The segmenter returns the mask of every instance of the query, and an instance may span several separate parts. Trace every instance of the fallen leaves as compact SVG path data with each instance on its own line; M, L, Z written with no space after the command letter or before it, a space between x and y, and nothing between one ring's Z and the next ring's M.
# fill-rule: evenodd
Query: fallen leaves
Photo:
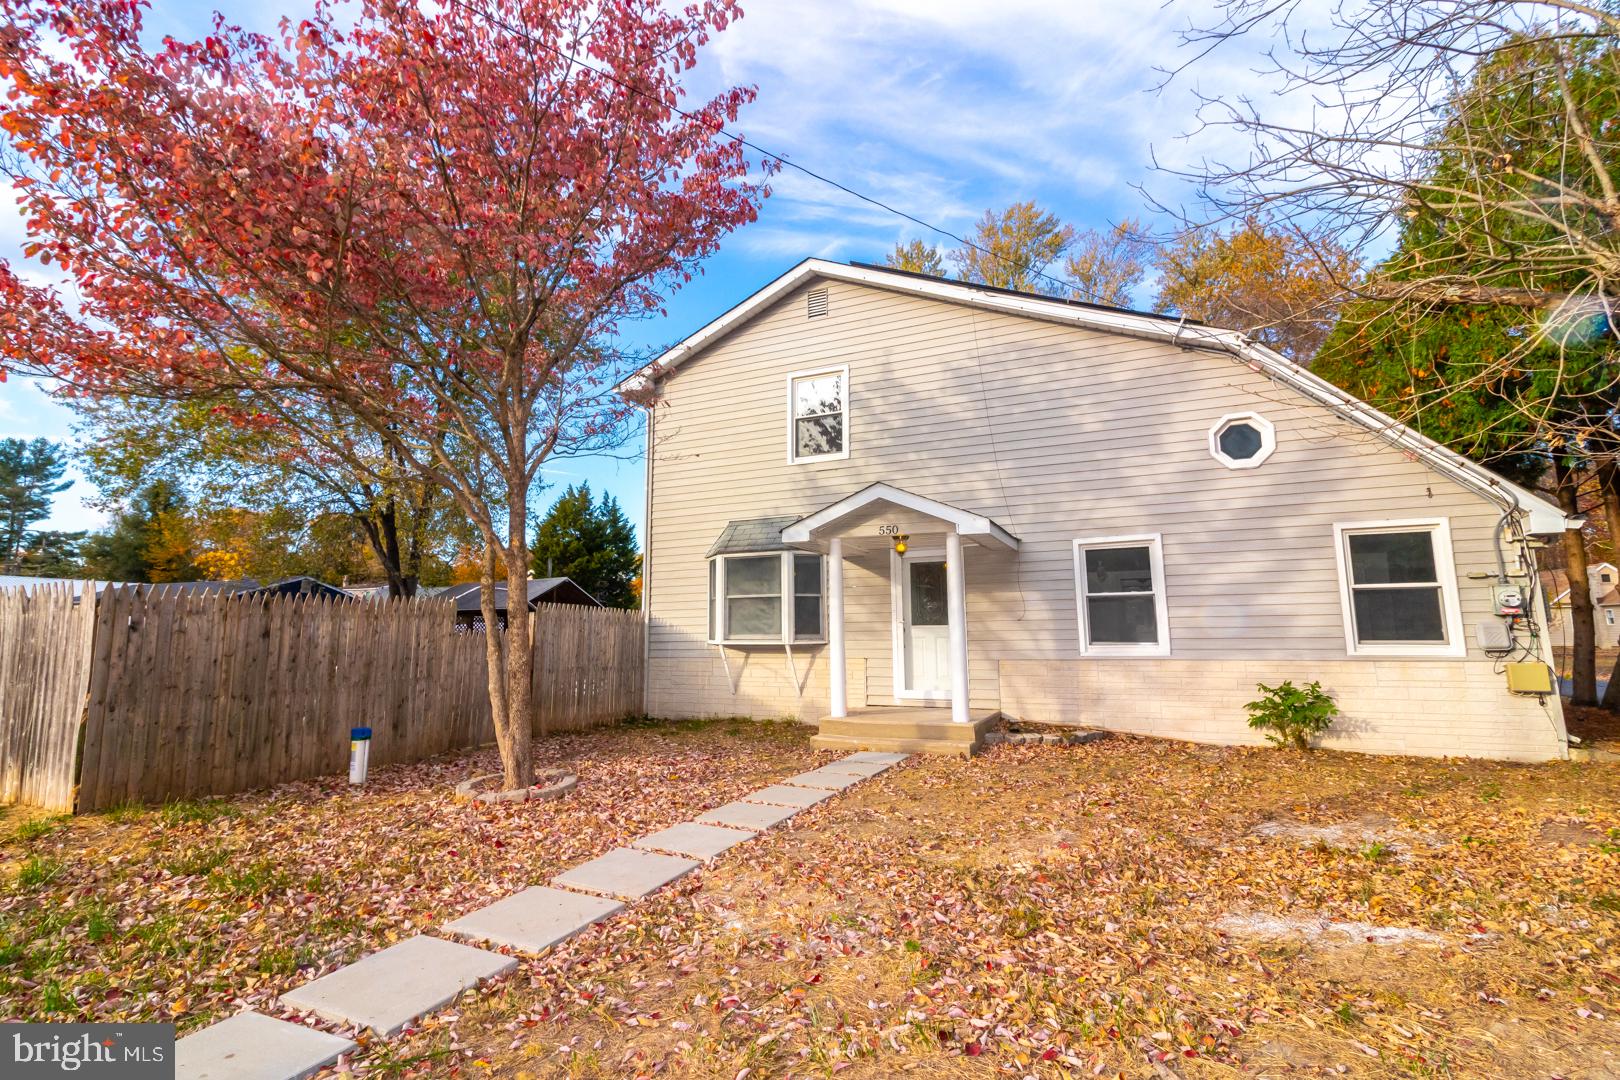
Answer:
M1619 1051L1616 912L1605 907L1620 861L1591 842L1560 850L1538 836L1543 820L1568 818L1601 835L1616 825L1620 775L1588 769L1290 754L1118 739L1081 748L1001 747L977 760L923 759L902 766L723 858L711 869L545 957L528 961L511 987L467 1012L459 1036L501 1065L511 1039L502 1017L566 1000L588 987L600 1009L544 1025L552 1073L585 1076L772 1076L951 1074L968 1067L1018 1076L1223 1076L1277 1060L1302 1073L1520 1075ZM1220 933L1222 918L1257 918L1267 934L1253 939ZM1506 1021L1513 1035L1489 1041L1476 1033Z
M676 823L773 780L813 767L832 756L810 750L802 735L780 726L730 722L666 727L630 726L536 741L536 766L566 764L581 775L577 790L554 802L468 805L450 797L454 782L495 767L493 751L375 770L364 790L351 789L343 777L286 785L268 793L87 816L49 830L25 828L2 847L11 884L0 896L0 1014L10 1019L173 1021L185 1032L250 1006L274 1013L278 994L394 941L440 924L648 832ZM24 885L16 871L31 859L49 859L60 868Z
M1600 766L1526 766L1213 748L1117 738L1081 748L1001 747L977 760L917 759L837 797L539 959L397 1043L369 1043L350 1067L393 1075L801 1077L909 1073L1214 1077L1281 1064L1304 1075L1543 1075L1620 1052L1619 853L1595 841L1620 825L1620 773ZM571 863L821 761L795 726L687 725L542 741L540 758L578 763L582 787L544 820L440 806L433 792L459 767L446 763L386 777L358 839L338 829L356 799L337 783L240 800L235 814L206 821L100 825L118 861L73 857L78 823L7 847L63 862L59 877L0 902L8 927L33 916L29 894L78 906L90 885L118 927L103 942L167 975L154 987L126 974L98 1014L155 1017L186 1003L200 1020L240 1001L260 1002L378 940L431 926ZM207 872L176 876L163 865L212 844L232 857ZM42 1009L45 980L4 987L7 1006ZM179 908L189 937L177 956L159 925ZM84 970L71 984L74 1007L87 1011L94 979ZM95 962L95 951L74 943L53 970ZM215 939L227 943L217 960L195 964ZM146 895L144 922L120 897Z

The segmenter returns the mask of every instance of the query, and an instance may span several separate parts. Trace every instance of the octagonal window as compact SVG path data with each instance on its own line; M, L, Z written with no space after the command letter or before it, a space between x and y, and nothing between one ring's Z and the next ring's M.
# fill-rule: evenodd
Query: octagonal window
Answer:
M1211 427L1209 434L1209 446L1212 457L1230 469L1246 469L1259 467L1275 450L1275 430L1273 425L1262 416L1251 413L1225 415Z

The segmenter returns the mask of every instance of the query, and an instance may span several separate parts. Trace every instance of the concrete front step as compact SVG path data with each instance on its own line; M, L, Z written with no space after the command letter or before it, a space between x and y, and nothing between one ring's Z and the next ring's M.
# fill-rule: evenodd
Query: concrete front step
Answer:
M838 750L873 750L898 752L908 754L930 754L964 756L972 756L979 748L977 743L912 738L824 735L817 735L811 738L811 745L819 749Z
M985 734L995 726L998 714L991 712L979 712L970 723L953 723L948 710L919 708L871 708L856 711L849 716L840 718L825 717L820 720L818 734L812 741L817 748L970 755L978 749Z

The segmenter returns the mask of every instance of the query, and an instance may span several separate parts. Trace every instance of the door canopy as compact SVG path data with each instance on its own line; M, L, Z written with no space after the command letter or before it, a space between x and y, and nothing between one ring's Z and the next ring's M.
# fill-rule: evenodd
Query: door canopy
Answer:
M834 537L860 536L861 526L871 525L873 538L885 536L877 530L891 527L906 533L955 533L982 546L1016 551L1021 541L989 518L879 481L798 520L782 528L782 541L788 546L820 550ZM885 524L885 518L893 518L897 524Z

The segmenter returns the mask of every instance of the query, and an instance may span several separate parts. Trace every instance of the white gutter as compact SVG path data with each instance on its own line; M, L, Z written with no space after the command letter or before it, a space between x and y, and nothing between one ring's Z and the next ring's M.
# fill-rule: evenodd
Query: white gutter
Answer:
M1541 535L1562 533L1566 528L1578 527L1585 519L1572 520L1546 499L1489 472L1461 455L1424 436L1277 354L1230 331L1216 331L1225 347L1235 355L1262 365L1272 376L1294 387L1297 391L1357 423L1396 448L1410 452L1443 475L1499 504L1506 511L1525 518L1526 532Z

